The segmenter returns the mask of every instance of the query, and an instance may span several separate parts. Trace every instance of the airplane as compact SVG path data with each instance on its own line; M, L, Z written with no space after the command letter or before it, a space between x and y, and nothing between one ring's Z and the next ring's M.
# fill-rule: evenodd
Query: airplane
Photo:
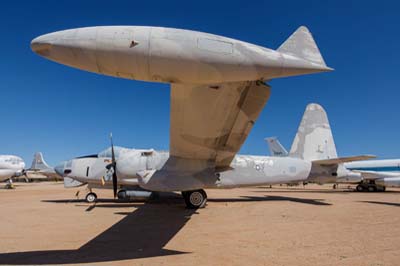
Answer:
M330 127L325 112L321 106L316 104L309 104L306 109L289 156L282 156L283 152L276 149L274 156L263 156L235 155L229 169L214 174L214 178L204 187L211 188L229 188L260 185L267 185L302 182L324 178L332 179L343 178L359 178L359 175L342 167L344 162L370 159L375 156L367 155L338 158L336 152ZM55 167L57 174L64 176L65 187L73 187L88 184L90 192L85 196L88 203L97 200L97 195L90 189L96 187L111 188L113 184L113 175L118 175L118 198L128 198L136 195L148 198L152 196L152 190L146 187L146 175L154 175L156 171L161 171L170 158L169 151L156 151L152 149L131 149L120 147L114 147L111 141L111 147L95 155L83 156L61 163ZM188 199L182 192L188 208L202 207L204 203L202 197L194 194L195 199ZM275 139L274 143L283 148L275 137L267 140ZM196 177L201 180L208 175Z
M260 113L270 96L270 88L266 81L276 78L332 71L325 63L309 30L303 26L297 29L278 49L274 50L226 37L200 32L172 28L137 26L104 26L73 29L55 32L39 36L31 41L31 49L40 56L65 65L96 73L122 78L156 82L170 83L171 118L170 131L170 152L134 152L135 156L120 156L117 164L113 147L111 161L108 167L112 173L112 183L115 198L117 195L119 174L136 175L141 188L150 191L181 191L186 203L189 208L205 207L207 196L203 188L246 186L273 183L284 180L302 180L308 176L311 166L311 161L295 158L269 158L249 156L235 157L251 130ZM125 172L128 168L132 172Z
M334 183L335 185L339 183L352 184L357 184L356 189L358 191L367 191L371 192L378 191L385 191L386 187L400 187L400 159L390 159L386 160L364 160L349 162L345 162L341 165L342 171L338 171L335 176L314 176L309 178L308 182L314 182L322 184L325 183ZM291 151L287 152L286 150L276 137L271 137L265 139L269 147L271 156L275 156L290 157L294 155L294 150L295 146L292 145ZM336 149L333 142L332 146L335 150L332 155L336 156ZM321 110L327 118L325 110L320 106Z
M400 187L400 159L385 159L383 160L374 160L354 162L345 164L345 167L350 170L361 174L363 178L362 182L360 182L356 188L359 191L367 191L371 192L376 191L384 191L386 187Z
M13 185L12 178L22 176L24 172L25 165L24 161L20 157L13 155L0 155L0 182L6 181L7 180L8 182L6 186L6 188L13 188Z
M59 176L54 169L47 164L43 157L43 154L40 152L35 152L34 157L30 168L25 170L24 174L28 180L57 180L61 180L63 176Z

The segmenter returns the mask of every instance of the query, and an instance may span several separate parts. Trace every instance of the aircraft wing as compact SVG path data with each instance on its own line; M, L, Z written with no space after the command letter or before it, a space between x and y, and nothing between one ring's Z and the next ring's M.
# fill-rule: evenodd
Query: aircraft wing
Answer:
M246 139L259 115L269 98L270 94L270 87L262 82L251 81L247 82L241 82L206 85L172 84L171 89L170 136L170 157L162 169L142 178L141 186L147 189L160 191L185 190L207 187L207 184L215 183L215 171L223 171L230 168L230 164Z
M217 168L225 168L229 166L236 153L238 152L248 135L270 95L270 87L264 84L257 84L257 82L243 82L239 83L225 83L214 86L202 85L172 84L171 89L171 105L170 150L171 156L190 159L213 161Z

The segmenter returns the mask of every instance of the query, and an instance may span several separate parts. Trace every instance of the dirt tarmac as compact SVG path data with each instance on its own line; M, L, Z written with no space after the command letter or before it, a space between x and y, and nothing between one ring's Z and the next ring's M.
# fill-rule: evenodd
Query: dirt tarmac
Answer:
M0 189L1 218L0 223L0 264L24 265L73 264L114 265L308 265L361 265L365 266L400 265L400 189L391 189L384 193L360 193L342 189L333 190L330 186L309 185L305 187L262 187L226 190L207 190L209 202L206 208L195 211L187 210L179 194L164 194L160 199L149 202L119 202L111 199L112 190L96 190L97 195L105 198L93 205L75 198L76 189L64 189L63 183L18 183L15 190ZM85 191L81 188L80 197L84 197Z

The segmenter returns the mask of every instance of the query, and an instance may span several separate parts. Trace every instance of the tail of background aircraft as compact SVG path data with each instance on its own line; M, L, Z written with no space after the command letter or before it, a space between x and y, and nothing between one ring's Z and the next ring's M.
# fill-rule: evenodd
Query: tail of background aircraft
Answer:
M265 140L267 143L270 151L270 155L272 156L279 157L286 157L288 156L288 152L287 151L282 145L277 138L278 137L267 137L269 138L265 138Z
M34 160L33 158L32 164L30 169L33 170L40 170L53 169L44 161L43 156L41 152L36 152L34 155Z
M307 106L290 151L289 156L311 161L337 158L336 148L330 126L326 112L319 104L312 103Z

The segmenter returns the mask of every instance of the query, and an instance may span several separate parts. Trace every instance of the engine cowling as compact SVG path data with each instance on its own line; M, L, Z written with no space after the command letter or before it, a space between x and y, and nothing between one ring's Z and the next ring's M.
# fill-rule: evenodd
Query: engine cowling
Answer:
M385 178L380 178L375 180L375 184L380 185L378 186L393 187L400 187L400 177L387 177Z

